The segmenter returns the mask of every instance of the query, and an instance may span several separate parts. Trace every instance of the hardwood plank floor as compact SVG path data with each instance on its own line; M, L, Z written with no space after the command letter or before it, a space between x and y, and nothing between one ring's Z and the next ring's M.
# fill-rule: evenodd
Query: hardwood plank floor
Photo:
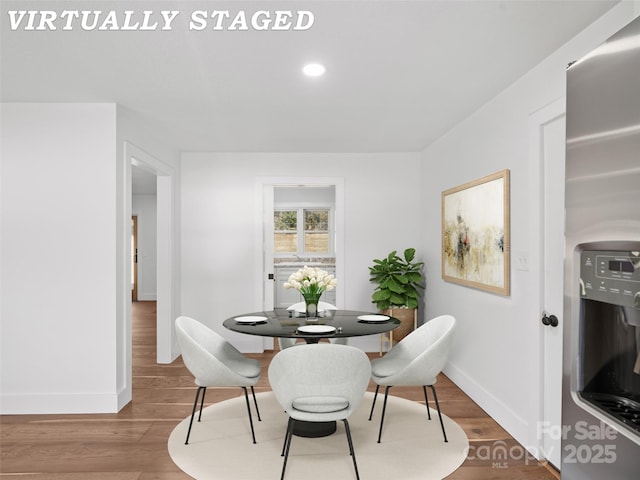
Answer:
M167 452L167 439L176 424L190 414L195 391L192 377L179 358L170 365L156 365L155 336L155 302L135 302L132 309L133 373L133 400L118 414L75 415L5 415L0 418L0 475L2 479L57 480L186 480L190 478L174 465ZM554 480L560 476L526 455L518 455L525 451L515 440L447 378L442 374L438 379L437 392L443 412L461 425L470 439L471 455L459 469L447 478L451 480L492 479L497 480ZM211 389L205 396L208 404L243 395L239 388L225 389ZM255 392L269 391L267 368L275 351L253 356L263 363L263 374ZM421 389L396 387L392 391L394 395L417 401L423 401ZM502 446L515 454L505 460L492 459Z

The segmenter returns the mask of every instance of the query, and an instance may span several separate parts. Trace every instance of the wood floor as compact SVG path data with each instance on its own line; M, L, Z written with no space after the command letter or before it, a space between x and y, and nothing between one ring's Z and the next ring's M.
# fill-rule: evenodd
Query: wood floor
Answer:
M78 415L5 415L0 418L0 480L185 480L190 478L174 465L167 452L167 439L176 424L190 414L195 391L192 377L183 365L180 358L170 365L157 365L155 346L155 302L138 302L133 304L133 401L117 414ZM471 441L470 456L459 469L447 478L451 480L491 479L498 480L555 480L558 475L526 455L523 448L481 409L445 377L441 376L437 384L437 391L443 413L459 423ZM242 395L241 389L212 389L207 394L207 403L220 401ZM266 371L274 351L254 356L263 362L263 376L255 392L269 391ZM395 395L417 401L423 401L421 389L396 387L392 391ZM498 457L504 447L511 453L506 459Z

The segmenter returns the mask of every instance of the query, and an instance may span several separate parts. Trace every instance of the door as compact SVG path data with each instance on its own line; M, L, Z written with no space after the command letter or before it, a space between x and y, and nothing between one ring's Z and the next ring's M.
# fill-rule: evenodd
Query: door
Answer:
M542 422L539 431L542 436L544 457L559 469L561 464L562 414L561 416L562 395L563 303L564 223L565 141L566 143L564 105L563 103L550 112L551 118L541 126L542 172L542 203L543 207L542 222L543 237L542 254L542 301L541 324L543 344L542 364L543 376L542 388L543 398L542 402L543 410Z

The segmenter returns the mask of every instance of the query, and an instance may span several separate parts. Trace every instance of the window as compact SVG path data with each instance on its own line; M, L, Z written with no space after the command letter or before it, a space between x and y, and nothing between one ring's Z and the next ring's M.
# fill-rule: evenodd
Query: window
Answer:
M297 246L298 239L297 226L297 211L295 210L274 211L274 253L296 253L298 249Z
M283 254L324 256L332 254L332 243L331 239L332 233L331 223L332 213L329 208L292 208L274 210L274 254Z
M304 253L315 253L324 254L329 253L329 210L304 210Z

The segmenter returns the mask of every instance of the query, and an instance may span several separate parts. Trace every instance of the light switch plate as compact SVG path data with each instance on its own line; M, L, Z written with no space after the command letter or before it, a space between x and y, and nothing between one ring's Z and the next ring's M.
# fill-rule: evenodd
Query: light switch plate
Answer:
M529 269L529 264L528 253L526 252L515 252L515 266L516 270L524 271L528 271Z

